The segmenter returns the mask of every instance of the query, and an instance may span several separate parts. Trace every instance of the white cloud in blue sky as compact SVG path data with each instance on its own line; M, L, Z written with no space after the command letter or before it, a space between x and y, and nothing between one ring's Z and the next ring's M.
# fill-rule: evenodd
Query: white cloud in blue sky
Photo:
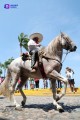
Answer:
M34 32L40 32L43 34L44 38L43 42L42 43L43 46L47 46L48 43L55 37L60 33L60 30L68 34L76 44L78 48L76 52L74 53L70 53L67 57L64 63L63 62L62 74L65 75L65 67L68 66L72 67L74 69L75 73L74 78L75 76L75 80L76 86L80 86L80 72L79 74L80 68L80 62L79 64L80 58L80 17L80 0L0 0L0 62L3 62L9 58L10 58L13 56L15 58L19 56L19 50L18 35L22 32L29 35ZM4 4L8 4L18 4L18 7L13 9L12 8L8 9L4 9Z

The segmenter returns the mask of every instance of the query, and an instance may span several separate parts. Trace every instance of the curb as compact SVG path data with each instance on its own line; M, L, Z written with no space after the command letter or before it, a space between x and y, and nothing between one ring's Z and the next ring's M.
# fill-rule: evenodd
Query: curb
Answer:
M32 89L30 90L23 90L24 94L28 96L52 96L52 92L51 89ZM68 88L67 87L66 96L80 96L80 88L76 89L78 90L74 92L76 93L70 93L70 89ZM17 95L21 95L19 91L17 91L19 90L15 91L14 95L19 96ZM62 90L63 89L57 89L57 93L60 93Z

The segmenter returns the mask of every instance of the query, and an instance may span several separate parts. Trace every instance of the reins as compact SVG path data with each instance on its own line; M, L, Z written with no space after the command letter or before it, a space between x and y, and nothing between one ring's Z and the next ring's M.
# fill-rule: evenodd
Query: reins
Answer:
M62 67L62 63L57 59L52 58L47 56L43 56L43 58L48 59L55 60L59 62Z
M62 62L62 65L65 60L69 52L70 54L70 51L69 51L68 51L64 54L66 54Z
M54 60L58 61L62 67L63 62L64 62L69 52L70 54L70 51L68 51L64 54L66 54L62 62L61 62L58 60L47 56L43 56L43 58Z
M63 62L66 60L66 57L67 57L68 53L70 53L70 51L66 48L67 52L62 54L65 54L64 59L62 61L59 61L58 59L55 58L51 58L50 56L47 56L47 55L46 56L44 54L41 56L44 57L45 59L51 59L52 60L58 61L62 67ZM60 35L60 39L58 40L59 44L62 44L60 43L60 40L62 40L62 38L64 38L63 34ZM68 38L65 38L68 45L68 46L70 46L71 41L68 41ZM57 51L58 53L63 51ZM43 53L44 53L44 52Z

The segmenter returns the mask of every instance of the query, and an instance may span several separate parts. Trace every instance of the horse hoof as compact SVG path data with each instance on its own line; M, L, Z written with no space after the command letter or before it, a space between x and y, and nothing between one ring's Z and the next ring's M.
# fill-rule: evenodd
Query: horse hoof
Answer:
M20 107L16 107L15 110L22 111L22 108Z
M24 100L23 102L22 100L21 105L24 106L25 104Z
M64 109L59 109L59 111L60 113L64 112Z
M59 96L57 96L56 99L56 101L60 100Z

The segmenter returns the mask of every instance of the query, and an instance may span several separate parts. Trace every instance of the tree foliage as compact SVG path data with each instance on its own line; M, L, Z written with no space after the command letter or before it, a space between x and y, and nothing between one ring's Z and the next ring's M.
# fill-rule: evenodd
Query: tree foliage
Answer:
M21 33L18 37L18 38L20 45L20 52L22 55L22 47L26 49L27 51L28 49L28 44L29 38L28 40L28 35L26 35L23 33Z
M2 73L2 69L0 67L0 77Z
M15 59L12 57L10 58L3 63L0 63L0 69L2 72L2 68L4 71L4 78L5 76L6 70L8 67L8 65ZM3 73L1 73L1 74L2 74Z

